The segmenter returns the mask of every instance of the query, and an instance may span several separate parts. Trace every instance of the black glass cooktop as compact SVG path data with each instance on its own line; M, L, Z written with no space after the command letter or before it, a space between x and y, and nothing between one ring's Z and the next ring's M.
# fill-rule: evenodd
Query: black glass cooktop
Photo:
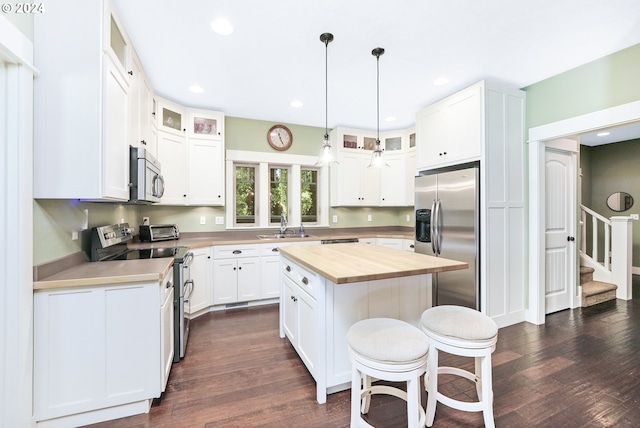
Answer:
M101 259L101 261L124 260L150 259L152 258L183 257L187 249L186 247L166 247L162 248L136 249L127 249L121 252Z

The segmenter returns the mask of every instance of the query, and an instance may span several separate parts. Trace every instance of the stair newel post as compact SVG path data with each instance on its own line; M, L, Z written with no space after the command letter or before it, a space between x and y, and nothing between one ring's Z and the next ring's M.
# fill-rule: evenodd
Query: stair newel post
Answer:
M627 216L611 216L612 236L612 245L611 266L612 282L618 286L616 294L616 298L626 300L632 299L632 283L631 278L632 256L632 218Z

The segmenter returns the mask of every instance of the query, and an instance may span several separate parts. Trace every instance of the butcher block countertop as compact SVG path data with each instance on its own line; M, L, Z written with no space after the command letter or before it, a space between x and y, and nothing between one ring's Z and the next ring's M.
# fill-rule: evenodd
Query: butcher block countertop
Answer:
M431 256L372 245L357 243L344 243L340 244L309 246L292 246L279 248L280 253L337 284L341 284L443 272L469 268L467 263Z
M75 287L109 285L138 282L161 281L170 273L174 258L158 258L156 259L109 261L95 263L87 262L62 271L43 280L34 282L33 287L34 291L41 290Z

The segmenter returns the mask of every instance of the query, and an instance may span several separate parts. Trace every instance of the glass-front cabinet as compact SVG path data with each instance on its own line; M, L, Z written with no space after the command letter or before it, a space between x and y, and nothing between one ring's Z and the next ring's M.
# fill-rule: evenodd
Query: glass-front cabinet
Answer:
M338 150L343 151L350 152L357 150L371 151L375 150L376 136L376 131L361 130L349 128L337 128L336 137L336 141L332 141L332 145L335 144ZM404 131L386 131L380 133L380 146L382 150L400 153L405 151L405 135Z
M156 115L160 114L157 120L158 130L166 131L178 135L184 136L186 131L186 109L182 106L162 98L158 98L158 103Z
M205 110L188 109L188 116L187 129L188 137L193 138L216 140L222 140L224 137L224 113L220 112Z

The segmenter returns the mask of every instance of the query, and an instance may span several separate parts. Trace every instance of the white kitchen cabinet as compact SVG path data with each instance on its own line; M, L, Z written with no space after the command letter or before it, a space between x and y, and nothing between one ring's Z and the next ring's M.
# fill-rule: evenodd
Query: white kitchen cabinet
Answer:
M283 329L285 334L307 368L314 377L317 373L316 366L318 360L317 351L317 339L318 335L315 291L320 286L319 282L320 278L314 273L305 269L289 260L285 260L282 264L283 273L281 302Z
M129 137L128 142L131 146L144 148L150 152L153 156L157 157L157 143L154 139L155 134L152 130L153 121L155 120L152 113L153 109L153 90L145 74L142 66L138 58L134 53L131 59L131 68L129 98Z
M280 277L280 260L278 247L284 247L292 245L319 245L321 241L308 241L292 242L288 242L260 244L261 262L260 284L261 290L261 299L279 298L281 292L280 288L281 284Z
M174 300L173 267L165 277L160 288L163 303L161 307L161 318L160 322L161 328L161 343L160 348L162 352L161 381L161 392L165 391L170 372L172 366L175 349L174 344Z
M406 184L406 206L415 206L415 177L417 173L417 160L416 137L416 133L414 128L410 128L407 132L408 147L407 148L405 168Z
M379 246L396 249L401 250L403 249L402 239L392 238L376 238L375 244Z
M186 139L184 135L180 135L160 130L158 132L158 159L161 164L161 169L165 182L165 190L160 203L170 205L185 205L187 200L187 154Z
M224 113L216 111L193 109L187 109L187 116L188 120L187 129L187 134L189 138L216 140L219 141L224 141Z
M225 196L224 175L225 177L224 162L224 144L220 141L215 141L191 138L188 141L188 165L187 169L188 183L186 192L187 196L186 201L189 205L205 205L220 206L224 205Z
M489 81L482 81L420 111L416 117L417 148L418 152L416 170L435 169L479 160L479 226L480 246L479 250L480 310L492 318L501 327L525 321L527 278L526 188L525 115L526 93L522 91ZM438 156L433 147L447 151L446 158ZM447 143L447 147L439 146L443 141ZM438 139L438 132L443 136Z
M158 159L161 163L163 175L165 179L165 193L160 203L167 205L223 206L225 198L224 140L223 125L225 115L221 112L187 109L162 98L157 98L158 102L157 107L161 114L158 138ZM191 130L194 126L198 129L208 129L203 124L216 129L215 135L200 134ZM189 126L190 132L183 132L171 127L178 123L183 127ZM193 124L200 123L201 127Z
M381 144L389 168L368 168L375 145L376 135L369 131L338 127L331 131L331 138L334 155L339 163L330 169L330 200L331 206L408 206L409 189L407 186L407 131L389 131L380 134Z
M260 250L258 244L251 244L241 245L226 245L213 247L213 305L260 300Z
M79 426L140 413L148 412L153 398L159 397L164 388L173 357L173 287L169 285L173 277L170 269L162 281L42 290L34 292L34 418L39 423L56 423L60 426Z
M34 64L40 73L34 81L34 123L38 124L34 129L34 197L39 198L127 201L129 197L128 101L130 60L133 49L110 1L75 2L73 7L52 8L45 13L34 16L34 43L39 47L34 52Z
M213 265L211 257L211 247L191 249L194 257L189 267L191 279L193 280L193 292L189 298L189 314L195 314L208 308L212 305Z
M406 180L406 154L402 153L396 154L390 154L391 152L384 152L385 160L390 167L378 169L380 187L379 206L403 206L407 204L407 192L408 190Z
M174 135L186 137L186 128L187 124L186 109L185 107L169 100L157 96L158 105L157 106L157 125L158 129Z
M415 243L413 239L402 239L402 250L413 252L415 251Z
M479 159L483 148L483 120L484 84L481 82L442 100L418 112L416 116L417 158L417 168L420 170L462 163Z

